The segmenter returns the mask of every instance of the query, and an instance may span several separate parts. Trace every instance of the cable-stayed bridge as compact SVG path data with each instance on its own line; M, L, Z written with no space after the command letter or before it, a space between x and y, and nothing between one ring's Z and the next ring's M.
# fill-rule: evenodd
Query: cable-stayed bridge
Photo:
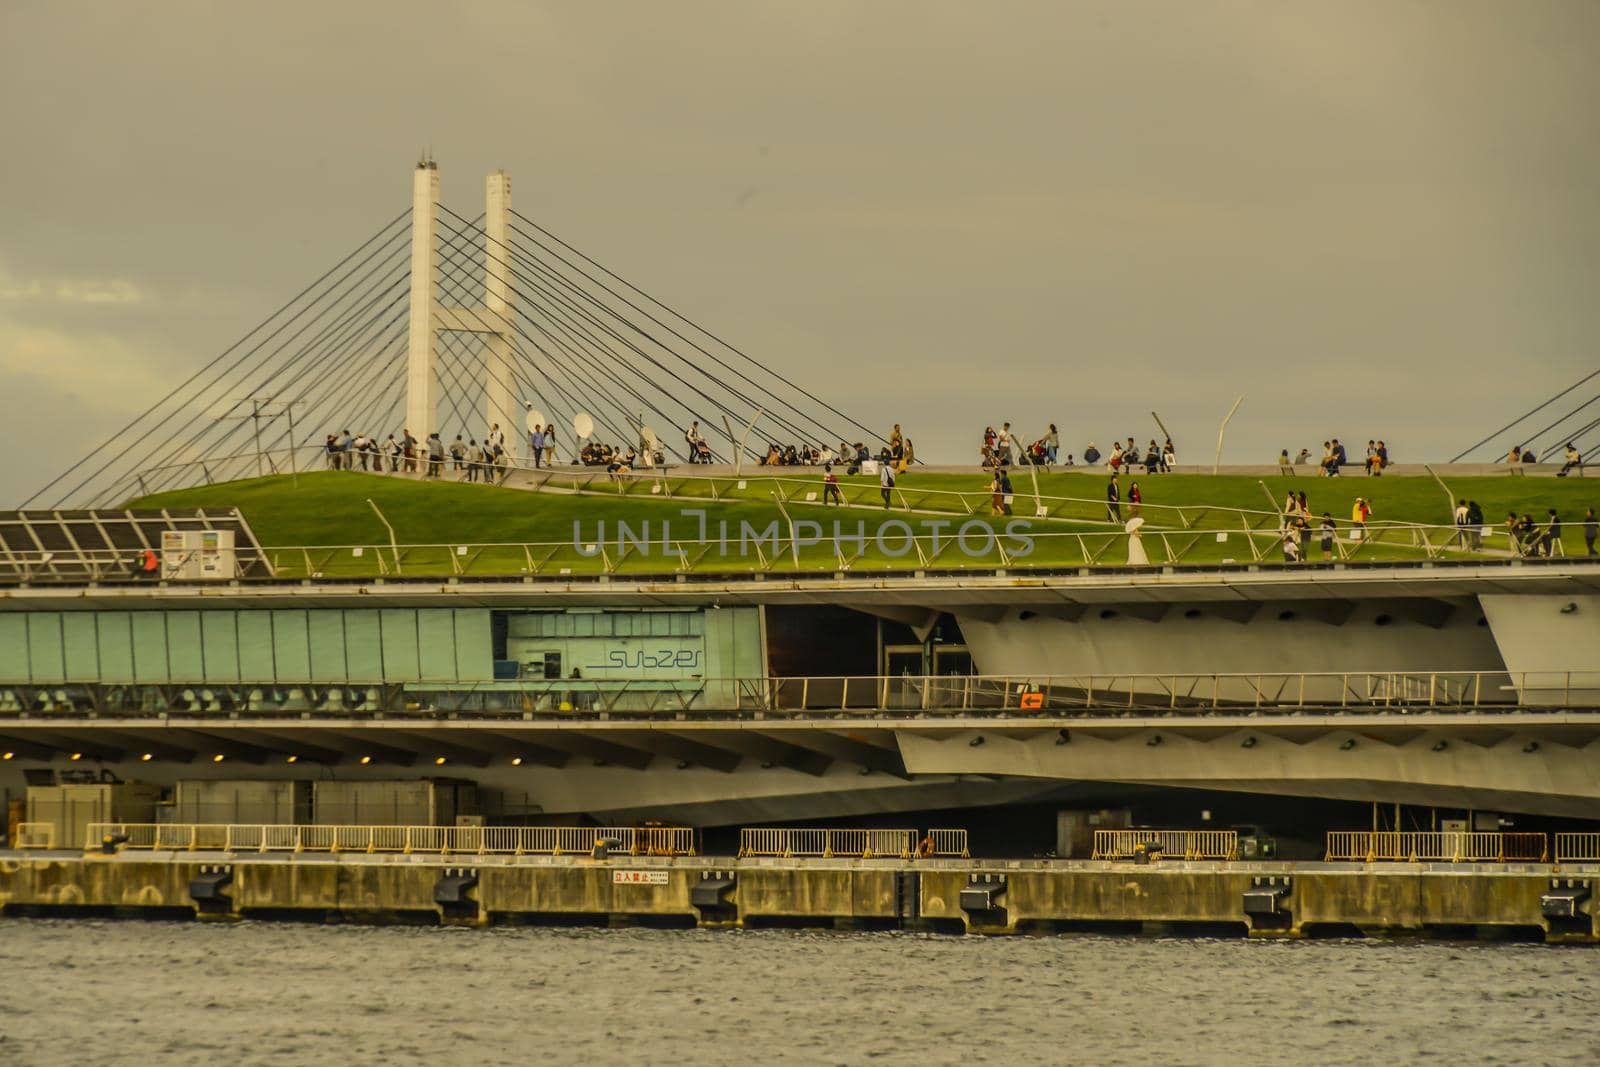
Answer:
M501 171L487 176L484 209L470 218L441 203L439 167L426 159L414 168L413 202L260 323L26 500L22 507L109 506L162 490L321 466L326 435L346 433L426 443L429 434L482 440L497 424L513 461L528 456L530 428L536 423L553 428L558 459L569 462L588 438L625 448L657 442L672 462L688 460L687 429L697 423L714 459L764 455L768 441L825 447L884 439L822 397L686 317L512 207L510 176Z

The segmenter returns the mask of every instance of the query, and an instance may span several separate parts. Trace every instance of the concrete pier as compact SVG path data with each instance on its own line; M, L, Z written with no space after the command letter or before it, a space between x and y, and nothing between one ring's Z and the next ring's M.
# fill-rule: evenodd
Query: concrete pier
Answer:
M1600 944L1600 864L1255 863L1162 861L1149 865L1105 861L774 859L616 857L609 859L509 856L266 855L198 852L97 854L0 852L0 905L6 915L191 915L207 919L291 918L365 922L418 921L470 925L510 922L732 926L806 925L998 934L1096 930L1270 937L1369 936L1509 936Z

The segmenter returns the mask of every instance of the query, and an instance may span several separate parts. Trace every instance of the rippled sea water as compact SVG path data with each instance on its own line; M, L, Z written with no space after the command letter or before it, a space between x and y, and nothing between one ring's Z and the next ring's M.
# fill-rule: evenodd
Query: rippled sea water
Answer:
M521 1063L1033 1063L1223 1064L1600 1063L1600 950L1519 944L1229 941L1094 937L988 938L882 933L422 928L91 921L7 920L0 927L0 1064Z

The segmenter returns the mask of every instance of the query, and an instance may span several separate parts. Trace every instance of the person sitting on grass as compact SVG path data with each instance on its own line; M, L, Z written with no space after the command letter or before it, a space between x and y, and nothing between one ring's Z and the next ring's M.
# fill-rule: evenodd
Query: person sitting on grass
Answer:
M1565 449L1564 463L1557 476L1565 477L1574 468L1579 468L1581 475L1582 457L1575 447L1574 443L1568 442Z

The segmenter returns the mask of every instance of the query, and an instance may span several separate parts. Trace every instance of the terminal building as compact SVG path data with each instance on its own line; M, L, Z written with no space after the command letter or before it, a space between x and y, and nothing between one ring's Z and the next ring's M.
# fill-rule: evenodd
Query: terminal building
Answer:
M1458 824L1590 826L1600 817L1600 567L1579 558L1338 563L1299 569L1239 564L1015 566L931 560L918 569L847 565L791 575L733 569L663 557L659 570L399 574L400 551L351 578L309 564L290 578L240 512L230 508L127 510L124 501L330 461L317 435L348 412L393 400L404 414L380 425L437 426L446 405L466 404L471 422L512 429L499 462L530 476L524 427L558 424L522 397L564 404L558 436L637 438L645 466L671 450L643 422L700 426L694 403L618 395L597 367L656 382L669 357L700 375L694 391L716 409L730 445L695 457L735 463L762 424L830 443L868 430L655 303L602 355L581 316L633 316L648 297L621 286L583 305L581 287L614 277L510 209L510 177L492 174L481 227L438 204L439 176L430 160L413 172L413 206L353 254L348 291L332 287L265 324L326 321L300 346L248 349L263 386L304 378L298 360L369 369L303 407L258 398L238 418L204 421L202 404L176 417L190 443L141 427L97 450L57 482L59 501L0 516L0 790L8 802L10 838L21 826L74 846L90 824L683 825L712 835L755 825L928 823L981 830L982 848L1068 854L1072 835L1056 828L1097 824L1257 825L1319 844L1326 829ZM529 376L531 329L552 377ZM361 469L400 458L365 451Z
M1279 570L861 575L773 580L738 575L587 580L307 580L183 571L176 545L160 560L171 577L95 574L96 550L58 551L52 572L13 577L0 592L0 781L17 823L52 823L63 841L95 822L307 823L676 824L702 829L943 815L1003 840L1021 811L1039 828L1065 812L1097 811L1197 820L1201 811L1241 823L1352 821L1378 805L1384 819L1493 819L1508 825L1592 820L1600 802L1594 649L1600 647L1600 572L1586 562L1338 569L1308 577ZM96 515L108 537L159 543L160 517ZM246 527L234 525L240 559L265 559ZM1060 844L1041 829L1027 845L1042 852Z

